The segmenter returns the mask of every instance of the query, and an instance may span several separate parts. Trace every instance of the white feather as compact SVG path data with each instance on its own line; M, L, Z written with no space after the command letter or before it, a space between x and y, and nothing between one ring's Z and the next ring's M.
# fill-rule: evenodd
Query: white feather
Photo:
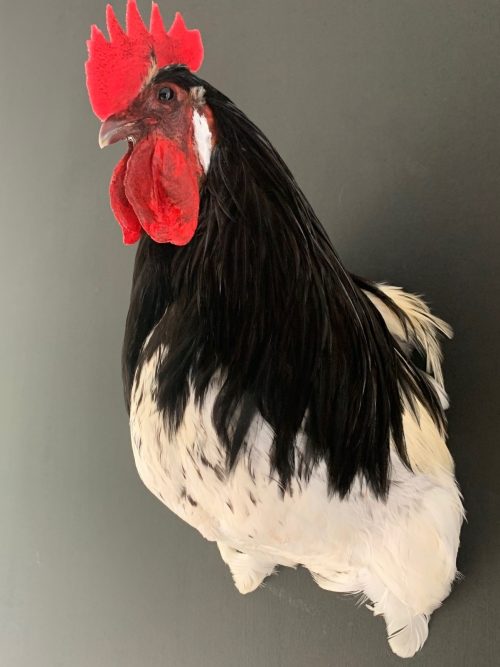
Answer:
M404 311L409 321L409 329L406 333L400 321L381 300L369 292L365 292L370 299L381 313L391 333L396 337L414 346L423 353L426 359L428 373L432 376L444 392L442 369L442 354L439 339L439 334L451 339L453 333L451 327L441 319L433 315L425 302L416 295L405 292L400 288L394 286L379 284L376 286L397 305L400 309Z

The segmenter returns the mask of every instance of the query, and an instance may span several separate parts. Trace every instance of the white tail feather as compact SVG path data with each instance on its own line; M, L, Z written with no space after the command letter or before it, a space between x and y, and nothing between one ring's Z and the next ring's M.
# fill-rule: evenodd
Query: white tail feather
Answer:
M405 658L412 657L424 644L428 636L428 624L429 616L422 613L416 613L393 594L384 585L380 579L367 571L364 586L365 594L374 603L365 605L376 615L383 615L386 623L389 644L393 652L400 657Z
M364 292L381 313L391 334L415 348L426 357L426 372L432 376L443 393L444 389L442 369L442 353L439 339L440 335L451 338L453 334L451 327L441 319L433 315L427 305L419 296L405 292L401 288L378 283L377 288L395 303L406 315L408 322L407 330L394 313L378 298L369 292Z

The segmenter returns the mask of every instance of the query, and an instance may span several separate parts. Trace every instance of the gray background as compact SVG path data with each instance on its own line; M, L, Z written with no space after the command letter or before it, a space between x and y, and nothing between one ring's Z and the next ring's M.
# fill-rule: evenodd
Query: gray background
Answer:
M400 665L387 648L382 620L355 606L353 600L319 590L304 571L283 571L264 588L245 598L238 595L216 549L159 504L141 484L134 468L121 389L119 358L135 249L125 249L108 205L107 182L124 146L98 151L98 125L89 108L82 72L90 22L104 23L104 0L25 0L21 3L2 0L0 22L0 161L1 279L0 662L4 667L159 667L274 667ZM160 1L165 17L181 8L189 25L202 28L207 58L201 74L235 100L277 145L321 217L350 269L424 293L437 312L453 324L457 338L446 347L446 373L453 404L450 415L451 446L468 508L469 523L463 530L459 566L466 577L433 618L430 639L413 665L499 665L498 385L500 200L500 3L486 0L314 0L184 0L176 5Z

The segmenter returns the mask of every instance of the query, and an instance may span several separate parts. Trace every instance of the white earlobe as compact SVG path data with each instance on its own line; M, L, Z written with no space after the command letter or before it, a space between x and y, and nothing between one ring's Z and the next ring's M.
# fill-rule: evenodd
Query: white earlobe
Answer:
M206 118L204 114L200 114L196 109L193 112L193 122L196 147L200 162L205 173L207 173L209 167L212 149L212 135Z

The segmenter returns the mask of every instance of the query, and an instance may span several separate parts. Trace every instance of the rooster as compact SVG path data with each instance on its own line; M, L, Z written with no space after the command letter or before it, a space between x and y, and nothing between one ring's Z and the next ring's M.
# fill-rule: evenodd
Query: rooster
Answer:
M456 560L463 509L452 460L445 443L445 394L441 369L440 336L451 337L449 325L432 315L424 301L395 287L370 282L346 271L315 213L279 155L261 131L226 96L195 74L204 58L200 32L187 29L179 13L167 32L155 2L147 29L133 0L128 0L125 30L107 6L108 39L92 25L86 73L91 106L102 123L99 138L101 148L125 139L129 147L110 179L110 201L126 244L138 243L123 349L123 379L136 467L146 487L164 504L218 547L240 593L251 593L279 566L305 566L319 586L327 590L361 594L375 615L384 615L390 648L401 657L411 657L427 639L429 617L449 593L457 572Z

